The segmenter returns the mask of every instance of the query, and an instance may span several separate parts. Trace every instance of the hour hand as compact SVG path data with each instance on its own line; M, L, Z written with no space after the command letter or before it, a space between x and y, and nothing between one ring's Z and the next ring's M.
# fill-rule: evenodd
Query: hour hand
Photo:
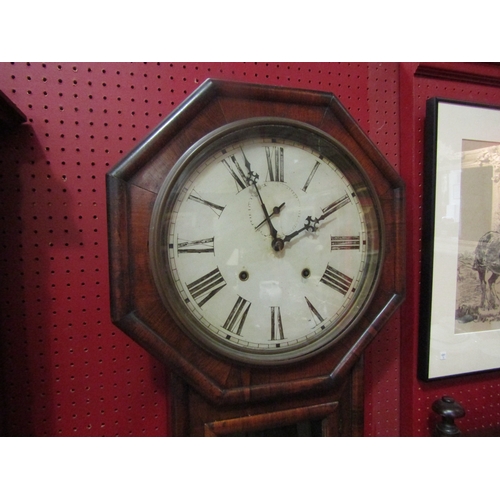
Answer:
M346 193L344 196L336 200L332 203L326 207L322 209L323 214L319 218L314 218L310 216L307 217L303 227L293 233L286 236L283 239L284 242L287 242L305 230L312 232L316 231L319 223L338 210L347 204L351 201L348 195Z
M308 216L305 223L304 223L303 227L284 237L283 240L284 243L288 242L301 233L306 230L311 231L309 232L314 232L319 221L315 217L314 219L310 216Z

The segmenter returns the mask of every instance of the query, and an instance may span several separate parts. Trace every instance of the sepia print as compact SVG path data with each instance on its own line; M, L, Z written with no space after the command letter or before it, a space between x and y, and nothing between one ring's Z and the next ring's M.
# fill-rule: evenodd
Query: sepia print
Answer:
M455 209L459 212L454 220L459 220L455 329L455 333L467 333L500 330L500 254L500 143L468 140L462 140L462 161L460 178L456 178L456 186L450 186L450 194L455 190L457 203L453 203L454 195L448 197L450 211Z
M426 109L426 128L425 185L423 210L419 358L418 375L420 379L428 381L456 375L500 369L500 107L454 101L438 98L429 98Z

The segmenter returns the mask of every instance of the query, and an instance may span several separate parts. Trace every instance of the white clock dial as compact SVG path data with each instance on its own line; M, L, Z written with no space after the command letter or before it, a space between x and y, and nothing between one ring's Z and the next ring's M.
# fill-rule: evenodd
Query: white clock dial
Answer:
M201 343L221 353L244 361L261 363L285 361L309 354L330 343L350 326L366 305L374 286L381 256L379 227L374 224L376 205L362 177L349 162L340 165L335 151L328 156L310 146L301 133L293 133L284 126L229 136L211 142L183 166L160 194L152 234L154 242L153 266L158 287L168 305L187 328Z

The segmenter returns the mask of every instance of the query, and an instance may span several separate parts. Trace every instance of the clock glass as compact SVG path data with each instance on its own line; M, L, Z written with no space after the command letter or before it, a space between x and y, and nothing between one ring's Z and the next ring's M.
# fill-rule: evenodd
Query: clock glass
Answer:
M167 177L157 197L150 226L150 259L155 282L164 305L185 332L206 348L231 359L254 364L267 364L291 362L311 355L331 345L354 327L375 292L383 255L383 241L381 212L377 198L362 168L350 153L325 133L300 122L273 118L245 120L222 127L199 141L180 158Z

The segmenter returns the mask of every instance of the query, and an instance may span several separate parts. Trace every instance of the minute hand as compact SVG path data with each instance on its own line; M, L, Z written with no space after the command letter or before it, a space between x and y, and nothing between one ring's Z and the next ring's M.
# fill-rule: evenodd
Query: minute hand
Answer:
M271 235L274 241L274 238L275 240L277 235L277 231L274 227L270 219L270 216L268 212L260 194L260 192L256 183L254 183L254 186L256 190L264 215L269 227Z
M277 238L277 231L274 227L270 219L270 216L264 203L261 196L258 186L257 187L258 174L251 169L251 165L244 152L242 148L241 150L243 155L245 166L248 171L248 181L253 184L257 193L262 210L266 221L267 221L273 241Z

